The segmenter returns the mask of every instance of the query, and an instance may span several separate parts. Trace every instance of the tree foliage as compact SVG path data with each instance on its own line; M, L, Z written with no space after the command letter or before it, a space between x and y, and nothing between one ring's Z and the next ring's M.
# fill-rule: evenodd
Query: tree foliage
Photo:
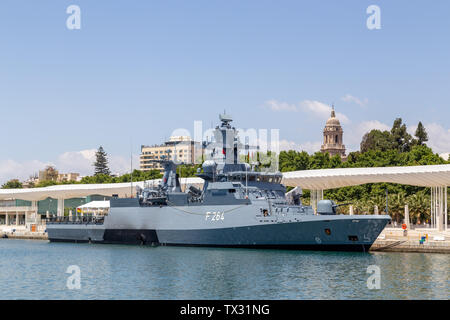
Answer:
M388 183L373 183L361 185L324 190L324 197L340 203L352 203L355 214L373 214L375 205L377 205L380 213L384 211L386 199L385 193L387 188L389 206L388 211L394 221L400 222L404 217L404 205L408 204L410 208L410 218L413 223L422 223L430 219L430 189L426 188ZM380 167L395 166L407 166L441 164L449 163L436 154L427 145L410 145L410 151L402 152L398 149L376 150L371 149L365 152L358 151L350 153L346 161L342 162L339 156L330 157L326 154L317 153L310 155L304 151L298 152L293 150L280 152L279 157L280 171L284 172L289 171L332 168ZM304 190L303 199L305 204L309 204L310 190ZM341 212L349 212L349 205L340 208ZM383 144L376 141L377 146Z
M407 132L407 128L405 124L402 123L402 119L401 118L397 118L394 122L393 126L391 130L391 135L394 143L393 147L399 151L400 152L407 152L410 150L412 142L412 138L410 134Z
M130 173L128 173L123 175L115 177L105 174L98 174L96 175L83 177L79 183L86 184L90 184L113 183L120 183L131 182L131 177ZM132 176L133 182L149 180L158 179L162 177L162 174L160 174L159 170L148 170L150 171L133 170Z
M37 187L37 188L50 186L54 185L63 184L54 180L43 180L41 181L40 181L36 184L31 187Z
M2 189L19 189L23 187L21 182L17 179L11 179L2 185Z
M201 170L201 164L193 165L183 164L185 165L179 165L177 168L177 173L181 179L181 177L195 177L198 169L200 168Z
M409 152L414 145L424 145L427 140L428 142L428 136L422 123L419 122L415 135L417 139L414 139L407 131L407 126L403 123L401 118L396 118L390 131L383 131L376 129L374 129L364 134L360 146L360 151L363 153L371 150L378 151L383 151L396 150L399 152Z
M97 151L96 154L96 160L94 164L95 169L94 174L95 175L105 175L110 176L111 173L108 164L107 154L104 150L102 146L100 146Z
M360 147L360 151L364 153L370 150L382 151L386 151L394 149L394 143L390 131L382 131L374 129L364 135L361 142Z
M417 128L415 132L415 136L417 139L417 143L418 145L422 145L426 142L428 141L428 135L424 126L423 126L422 122L419 122Z

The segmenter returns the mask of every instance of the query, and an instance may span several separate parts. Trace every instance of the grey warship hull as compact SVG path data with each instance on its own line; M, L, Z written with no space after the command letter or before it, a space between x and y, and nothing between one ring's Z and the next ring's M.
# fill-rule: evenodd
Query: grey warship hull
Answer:
M205 153L210 155L196 175L204 180L203 190L191 186L182 193L175 162L171 160L154 160L164 164L164 176L160 185L156 188L146 188L137 191L136 198L121 199L113 197L110 201L110 212L100 221L87 218L64 219L55 222L49 221L47 228L50 241L66 241L155 245L272 248L367 251L390 220L390 216L374 215L338 215L336 210L338 206L332 200L325 200L317 205L317 210L301 204L301 193L291 193L293 201L288 201L285 186L281 183L283 175L278 172L258 171L248 163L239 162L239 141L236 129L230 125L231 117L224 115L220 116L221 123L214 132L215 141Z
M270 216L262 216L259 205L223 206L215 206L207 207L201 206L157 207L140 207L136 199L135 206L123 207L120 203L122 199L117 199L118 208L112 200L111 211L101 226L90 223L80 224L67 222L63 223L48 224L47 229L50 241L92 242L96 243L183 246L231 247L254 248L272 248L316 250L367 251L390 220L389 216L360 215L356 216L340 215L327 216L303 214L287 207L282 212L274 213Z

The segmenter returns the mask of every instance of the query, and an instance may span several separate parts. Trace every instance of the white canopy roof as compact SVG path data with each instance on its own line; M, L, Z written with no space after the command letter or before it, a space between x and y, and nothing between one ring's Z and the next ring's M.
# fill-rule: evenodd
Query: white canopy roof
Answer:
M305 189L317 190L359 185L368 183L387 182L426 187L441 186L450 186L450 164L444 165L436 165L418 166L396 167L345 168L331 169L310 170L296 171L283 173L282 183L288 186L299 186Z
M92 201L82 205L76 208L84 209L88 209L95 208L95 209L99 208L101 209L110 207L110 201L108 200L104 200L106 201Z
M445 165L414 166L402 167L384 167L327 169L295 171L283 173L282 183L288 186L299 186L305 189L311 189L315 190L326 189L380 182L386 182L428 187L439 186L450 186L450 164ZM131 188L130 183L115 183L113 184L85 184L59 185L41 188L19 189L0 189L0 200L9 199L19 199L31 201L36 201L45 199L49 197L56 199L67 199L95 195L111 196L116 193L119 197L129 197L131 194ZM203 180L200 178L180 178L181 186L192 185L199 187L203 186ZM134 182L132 191L135 195L137 185L142 188L144 187L144 182ZM157 185L161 179L147 181L147 183Z
M0 200L11 199L18 199L32 201L36 201L43 200L49 197L56 199L66 199L83 197L91 195L96 195L111 196L116 194L120 197L130 197L131 194L136 195L136 186L143 188L145 183L142 181L140 182L133 182L133 190L131 190L131 183L95 184L78 184L58 185L40 188L18 189L0 189ZM200 178L180 178L180 182L182 186L187 185L192 185L199 186L203 185L203 180ZM146 181L148 183L158 185L161 179Z

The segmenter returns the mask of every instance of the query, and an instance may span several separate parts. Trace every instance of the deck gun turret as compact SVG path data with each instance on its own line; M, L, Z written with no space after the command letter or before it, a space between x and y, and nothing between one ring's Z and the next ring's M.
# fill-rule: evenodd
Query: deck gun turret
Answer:
M337 213L336 209L341 206L349 205L350 203L337 204L332 200L320 200L317 205L317 213L321 215L336 215Z

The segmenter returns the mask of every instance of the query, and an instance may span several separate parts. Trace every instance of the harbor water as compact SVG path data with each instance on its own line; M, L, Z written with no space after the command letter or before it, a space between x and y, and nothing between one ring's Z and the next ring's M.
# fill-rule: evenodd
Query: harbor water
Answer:
M116 245L58 243L42 241L0 239L0 299L450 299L450 254L380 252L366 253L241 249L169 247L151 247ZM379 288L368 289L367 281L373 274L367 271L379 267ZM79 287L73 287L73 277L78 275L74 268L79 271Z

